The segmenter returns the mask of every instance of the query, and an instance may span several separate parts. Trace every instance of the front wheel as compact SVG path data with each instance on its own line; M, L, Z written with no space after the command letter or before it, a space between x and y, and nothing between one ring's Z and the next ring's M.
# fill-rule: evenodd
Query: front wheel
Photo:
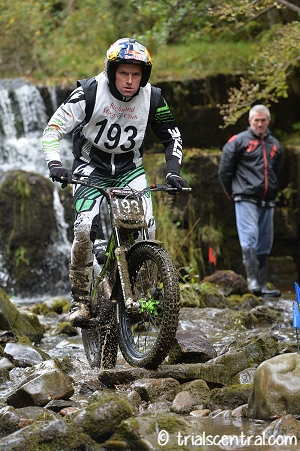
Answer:
M139 301L142 307L136 312L130 312L126 309L121 290L118 291L118 301L119 346L126 361L133 366L149 368L155 368L164 360L173 344L178 324L180 305L180 293L177 272L170 254L163 248L151 243L143 243L135 246L128 256L128 267L134 301Z

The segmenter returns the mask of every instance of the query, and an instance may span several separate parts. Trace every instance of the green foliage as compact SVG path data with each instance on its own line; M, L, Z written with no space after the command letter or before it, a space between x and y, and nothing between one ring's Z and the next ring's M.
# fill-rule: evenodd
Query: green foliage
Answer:
M242 73L241 86L230 91L228 103L220 106L225 126L233 123L256 102L268 103L288 95L288 84L292 83L299 88L299 82L296 71L299 67L300 51L300 34L298 16L300 7L294 2L283 0L240 0L212 0L208 2L201 0L84 0L23 0L17 3L0 1L0 74L2 78L9 77L26 76L43 83L68 83L103 71L106 50L112 42L123 36L137 37L148 47L154 58L152 80L203 77L218 73ZM282 16L288 11L294 15L292 19L286 19Z
M15 250L15 254L16 268L18 268L21 266L19 265L24 265L29 266L30 264L29 260L26 256L26 249L22 246Z
M188 220L188 224L183 229L183 218L179 218L178 222L173 222L172 213L172 201L171 196L167 197L159 192L152 198L157 229L157 234L156 238L164 243L164 247L169 251L173 258L183 281L195 282L200 280L207 275L206 264L206 258L203 257L203 248L213 247L215 257L220 255L220 248L223 238L222 230L217 230L211 225L199 227L200 218L197 218L192 196L187 199L187 214L183 210L180 214L187 216Z
M139 310L140 313L146 312L152 314L150 315L158 316L159 314L158 309L160 305L160 301L158 300L152 299L154 298L145 299L141 298L143 299L139 299L139 301L141 304L141 306Z
M263 34L260 46L257 53L253 58L249 73L248 80L242 77L240 81L240 89L234 88L230 89L228 103L221 106L221 114L223 115L225 126L235 123L242 115L248 111L255 102L262 102L269 106L271 101L276 102L279 97L288 97L288 79L297 77L295 70L299 66L300 56L300 22L293 22L282 27L275 26L269 31Z

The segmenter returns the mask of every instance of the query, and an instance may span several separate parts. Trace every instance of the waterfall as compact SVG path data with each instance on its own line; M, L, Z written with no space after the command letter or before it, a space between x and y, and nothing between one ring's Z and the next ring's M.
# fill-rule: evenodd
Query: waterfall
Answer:
M45 160L41 142L42 135L48 121L46 106L39 89L33 84L22 78L18 79L0 79L0 182L5 179L5 173L14 170L20 170L37 173L49 178L49 172ZM53 184L53 208L56 220L57 235L54 242L49 247L49 254L55 256L55 261L49 263L49 268L52 263L55 268L50 270L56 271L54 278L64 281L68 280L68 271L67 262L70 256L71 244L68 240L67 233L68 224L66 224L64 217L64 209L57 190L59 184ZM62 164L71 169L73 159L70 138L61 140L61 150ZM4 256L0 253L0 281L2 287L6 287L9 280L9 275L4 263ZM49 88L49 93L54 111L57 107L56 92L55 88ZM43 285L47 279L47 274L41 274L41 294L44 289Z
M71 246L67 236L67 230L69 226L66 222L64 218L64 209L59 196L56 185L53 194L54 198L53 202L55 215L57 223L58 232L58 236L56 244L60 248L60 252L66 254L70 254Z
M2 79L0 82L0 173L12 170L21 169L30 172L34 172L48 176L48 169L44 157L41 142L42 134L48 120L45 103L37 87L24 79ZM68 139L61 140L62 162L71 166L72 155L70 143ZM52 101L54 107L57 106L55 95L55 90L51 89L50 93Z

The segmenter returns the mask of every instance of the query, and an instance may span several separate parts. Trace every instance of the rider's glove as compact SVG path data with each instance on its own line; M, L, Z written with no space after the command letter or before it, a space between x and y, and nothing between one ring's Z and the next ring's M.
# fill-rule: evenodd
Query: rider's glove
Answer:
M72 181L72 173L67 169L62 167L61 163L58 161L52 161L48 163L49 171L49 175L52 179L52 181L57 181L62 183L61 187L64 188ZM66 179L67 180L61 180L62 177Z
M166 182L167 184L173 186L171 187L177 188L177 190L181 192L183 187L187 186L183 178L179 175L172 173L168 173L166 176Z

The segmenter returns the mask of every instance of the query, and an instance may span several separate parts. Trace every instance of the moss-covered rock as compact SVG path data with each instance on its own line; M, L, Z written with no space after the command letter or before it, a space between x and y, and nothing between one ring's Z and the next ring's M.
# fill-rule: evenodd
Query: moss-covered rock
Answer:
M3 286L9 291L17 295L28 296L39 294L52 290L53 293L56 289L59 280L62 286L65 282L61 279L64 273L67 279L67 268L69 257L53 246L58 235L54 206L53 182L41 175L18 170L5 173L5 178L0 188L0 251L5 268L6 276Z
M237 407L242 405L247 404L248 400L253 388L253 384L242 384L232 385L220 388L215 388L211 390L209 396L205 402L205 407L211 410L223 409L233 409Z
M140 451L154 449L163 449L167 451L191 451L190 444L186 445L179 440L178 433L187 436L195 432L194 429L195 427L183 419L173 414L163 414L161 413L154 416L146 415L140 416L136 418L130 418L122 421L110 439L105 442L105 449L110 450L138 450Z
M78 414L74 420L74 424L83 428L84 431L94 440L101 443L111 437L122 420L129 418L132 414L132 410L130 405L124 398L117 395L112 395L110 396L104 397L100 400L90 404Z
M11 331L17 336L24 336L29 338L33 342L39 343L42 338L44 333L44 329L42 325L41 325L37 316L29 312L28 313L20 313L18 309L16 308L2 289L0 287L0 330L7 331L5 330Z

